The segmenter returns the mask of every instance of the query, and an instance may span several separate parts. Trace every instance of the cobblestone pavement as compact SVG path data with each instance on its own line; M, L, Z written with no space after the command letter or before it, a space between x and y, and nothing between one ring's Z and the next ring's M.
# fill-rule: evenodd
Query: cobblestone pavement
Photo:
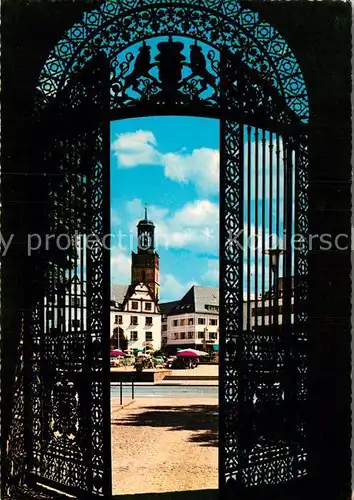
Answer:
M214 489L218 487L218 408L216 399L201 397L184 399L161 398L155 399L140 399L124 409L119 409L112 400L112 444L113 494L130 494Z

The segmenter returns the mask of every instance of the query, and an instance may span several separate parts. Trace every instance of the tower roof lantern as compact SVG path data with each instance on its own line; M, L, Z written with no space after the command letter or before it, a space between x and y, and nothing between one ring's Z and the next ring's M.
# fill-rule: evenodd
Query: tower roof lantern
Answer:
M144 226L150 226L155 227L153 222L150 220L148 220L147 207L146 203L145 206L145 218L139 221L137 226L139 227Z

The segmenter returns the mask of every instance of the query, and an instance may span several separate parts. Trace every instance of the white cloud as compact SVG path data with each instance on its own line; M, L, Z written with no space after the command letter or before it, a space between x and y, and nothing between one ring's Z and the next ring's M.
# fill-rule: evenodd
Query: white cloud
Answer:
M219 286L219 260L215 259L208 259L207 262L207 270L202 277L203 279L204 280L208 282L214 286Z
M152 131L144 130L138 130L134 132L118 134L115 140L111 143L111 148L117 158L118 168L126 168L144 165L155 165L162 166L166 177L177 182L188 183L193 183L200 194L205 195L218 193L219 189L219 151L214 149L204 147L204 148L195 149L190 153L186 152L185 146L178 152L161 153L158 149L156 139Z
M160 295L160 301L163 302L178 300L182 298L185 294L193 285L198 286L198 284L196 281L192 281L185 283L181 283L174 275L170 274L161 274Z
M160 164L160 155L156 149L156 140L154 135L151 131L137 130L136 132L119 134L111 144L111 148L118 161L118 166L128 168L143 164Z
M219 206L216 204L208 200L195 200L195 201L187 203L177 212L174 215L172 219L173 224L177 226L184 226L186 225L195 227L204 226L202 227L210 226L214 228L217 225L219 216Z
M121 219L117 210L113 209L111 209L111 225L114 226L119 226L121 223Z
M131 258L126 252L126 251L118 247L112 247L111 254L111 273L113 282L117 283L122 284L130 283L131 279Z
M220 159L218 150L207 148L193 149L191 154L169 153L161 156L165 169L165 176L173 180L186 183L191 182L195 185L199 193L205 195L219 193L219 173Z

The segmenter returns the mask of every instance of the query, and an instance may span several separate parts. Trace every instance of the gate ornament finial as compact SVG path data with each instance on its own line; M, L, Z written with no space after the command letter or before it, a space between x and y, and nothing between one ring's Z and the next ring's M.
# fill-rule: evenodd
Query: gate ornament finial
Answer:
M184 47L183 43L179 42L172 42L172 36L170 36L167 42L162 42L157 45L159 52L155 59L158 63L159 77L161 84L163 96L168 100L174 100L175 94L178 90L178 85L182 77L182 71L183 63L186 59L184 55L181 53Z
M189 46L176 40L170 35L167 40L157 43L156 48L158 52L154 59L155 62L151 62L151 46L147 45L145 41L139 46L135 60L132 52L126 55L124 62L119 65L120 73L116 73L111 82L112 107L118 107L137 104L148 100L155 104L178 103L186 103L194 101L201 101L207 105L215 105L218 94L218 74L219 70L215 52L211 49L206 56L203 52L203 47L197 43L197 39L189 48L189 62L183 52ZM212 74L207 68L207 57L210 62L210 67L216 74ZM132 63L133 67L129 74L129 67ZM158 73L152 71L155 67Z

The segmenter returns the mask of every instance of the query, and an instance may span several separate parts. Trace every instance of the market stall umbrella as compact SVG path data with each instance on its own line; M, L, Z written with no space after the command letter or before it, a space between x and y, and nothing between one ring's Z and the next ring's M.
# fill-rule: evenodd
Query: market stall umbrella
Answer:
M177 357L198 357L197 351L196 351L192 349L184 349L186 350L182 350L176 353Z
M195 353L196 351L198 357L206 356L210 356L208 355L210 354L204 351L195 350Z
M110 352L110 357L126 356L126 354L122 351L119 349L115 349Z
M208 353L204 351L200 351L195 349L188 348L186 349L182 349L177 352L177 356L178 355L181 353L192 353L196 356L198 357L201 356L208 356Z

